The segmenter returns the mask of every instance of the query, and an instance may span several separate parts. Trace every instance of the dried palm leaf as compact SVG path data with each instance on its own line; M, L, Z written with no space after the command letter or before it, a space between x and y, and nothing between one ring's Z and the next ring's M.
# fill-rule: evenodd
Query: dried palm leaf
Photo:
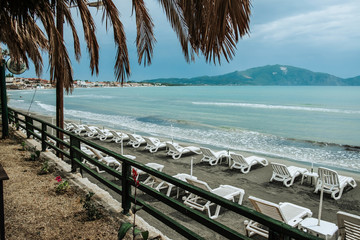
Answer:
M136 41L138 56L138 63L141 64L143 58L145 53L144 66L151 64L151 59L153 55L153 45L156 41L154 36L153 29L154 25L151 18L148 13L143 0L133 0L133 12L135 11L136 16L137 36Z

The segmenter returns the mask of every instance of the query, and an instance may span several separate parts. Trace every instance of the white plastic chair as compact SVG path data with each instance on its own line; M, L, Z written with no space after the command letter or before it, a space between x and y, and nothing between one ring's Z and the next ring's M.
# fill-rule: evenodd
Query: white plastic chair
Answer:
M273 169L273 173L271 178L270 181L271 182L274 180L283 182L283 183L286 187L290 187L294 182L295 178L307 172L308 172L308 170L304 168L294 167L296 166L291 166L287 167L286 165L272 162L274 163L271 163Z
M200 149L203 155L203 157L201 160L201 162L207 162L211 165L213 166L217 164L218 164L219 161L224 158L229 159L229 155L227 151L225 150L215 152L208 148L202 147L200 147Z
M274 219L285 223L293 227L296 227L303 220L308 217L312 217L312 211L309 209L290 203L286 202L277 204L258 198L251 196L248 198L254 207L256 211L257 211ZM249 222L244 224L247 226L245 227L247 235L250 237L255 234L258 234L268 239L268 231L262 227L262 225L252 220Z
M233 162L229 169L231 169L235 168L236 169L240 169L242 173L246 174L247 173L250 171L251 167L257 164L261 164L262 166L266 166L268 165L268 161L264 158L255 156L244 157L240 154L232 153L230 153L230 158Z
M349 185L353 188L357 187L356 181L351 177L344 176L340 175L335 171L330 169L319 167L318 169L318 173L319 177L317 179L315 190L314 192L317 193L322 187L322 178L324 181L324 192L329 193L330 193L332 198L336 200L340 199L342 195L344 188Z
M213 189L212 190L206 182L195 179L187 179L186 180L188 183L198 187L229 200L235 202L235 198L237 197L239 198L238 202L241 206L245 192L244 190L230 185L221 185L217 188ZM214 214L211 214L210 207L215 204L191 192L188 197L185 197L184 204L192 208L202 211L207 211L209 218L214 219L219 216L221 206L217 205L216 209Z

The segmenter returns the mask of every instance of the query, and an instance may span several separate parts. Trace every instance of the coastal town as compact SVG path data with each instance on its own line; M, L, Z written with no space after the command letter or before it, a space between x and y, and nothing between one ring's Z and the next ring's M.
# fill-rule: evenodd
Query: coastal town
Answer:
M39 78L23 78L19 77L7 76L6 79L6 85L7 89L15 90L36 89L34 88L41 89L48 89L55 88L55 85L48 80L43 79ZM161 86L158 84L147 83L129 82L122 84L118 82L112 81L98 82L93 82L86 80L85 81L81 80L75 80L73 84L74 88L82 88L105 87L140 87Z

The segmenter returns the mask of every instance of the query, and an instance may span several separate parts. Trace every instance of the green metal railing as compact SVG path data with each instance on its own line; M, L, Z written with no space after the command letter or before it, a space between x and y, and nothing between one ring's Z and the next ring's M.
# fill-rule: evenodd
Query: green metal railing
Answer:
M257 222L269 228L269 239L320 239L310 235L279 221L273 219L261 213L225 199L175 178L146 166L141 163L127 158L117 153L96 144L72 133L59 128L49 123L37 118L26 115L13 109L9 109L9 122L13 124L18 128L25 130L28 138L32 136L41 141L42 151L51 148L71 161L72 171L86 172L110 189L121 196L123 214L127 214L135 200L131 190L135 187L134 181L131 177L131 167L134 167L172 184L202 197L227 209ZM229 239L251 239L237 231L209 218L204 214L188 207L182 203L141 183L138 188L145 193L151 196L172 208L182 213L206 227ZM142 206L142 209L188 239L204 239L202 237L152 206L145 201L137 198L137 204ZM80 144L85 144L109 155L121 162L122 168L120 172L100 162L81 151ZM121 181L121 186L105 179L103 175L98 173L83 163L82 162L83 158ZM70 139L70 142L64 141L49 133L47 129L53 129L62 133Z

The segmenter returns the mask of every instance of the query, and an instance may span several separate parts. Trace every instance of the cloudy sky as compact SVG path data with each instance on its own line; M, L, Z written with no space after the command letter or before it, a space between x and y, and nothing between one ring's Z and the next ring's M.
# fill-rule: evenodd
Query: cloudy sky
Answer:
M115 0L121 15L121 20L125 26L131 65L131 76L129 80L134 81L149 79L174 77L185 78L207 75L213 76L265 65L280 64L304 68L317 72L323 72L346 78L360 75L360 0L354 0L339 1L335 0L307 0L299 1L277 0L252 0L252 9L250 34L239 41L234 59L230 62L222 61L222 65L207 64L202 56L198 56L195 63L187 64L184 58L177 38L166 19L164 14L157 0L149 0L145 1L155 24L155 36L157 40L154 51L153 64L147 67L138 65L135 44L136 33L135 20L131 13L131 1ZM74 71L74 79L78 79L94 81L114 81L115 48L112 32L106 30L106 23L101 23L102 13L92 9L93 15L97 23L97 34L100 47L100 76L91 76L85 42L81 41L82 53L81 63L76 63L73 53L71 37L69 29L65 29L65 37L72 60ZM49 79L49 70L46 64L42 78ZM34 76L33 66L32 68L21 76L27 77ZM81 30L80 19L77 18L79 35L83 36ZM76 16L76 8L71 11Z

